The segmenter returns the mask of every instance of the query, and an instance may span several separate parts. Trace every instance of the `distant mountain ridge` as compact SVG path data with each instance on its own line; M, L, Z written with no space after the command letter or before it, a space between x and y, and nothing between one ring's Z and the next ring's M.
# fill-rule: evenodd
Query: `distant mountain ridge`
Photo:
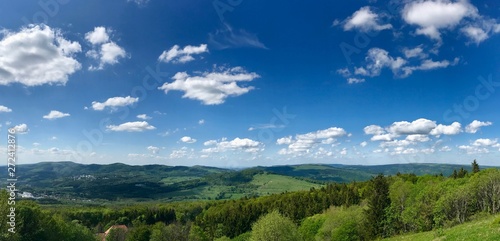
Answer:
M462 168L470 171L470 165L436 164L429 163L423 164L394 164L371 166L328 164L310 164L271 166L267 167L259 166L239 170L202 166L181 166L151 165L133 166L121 163L107 164L81 164L70 162L42 162L42 163L18 165L16 172L18 176L18 186L21 191L26 191L56 199L79 199L120 200L124 199L145 200L162 200L169 201L211 199L227 199L248 196L256 196L282 192L307 189L328 182L348 183L354 181L365 181L380 173L387 175L394 175L398 173L413 173L417 175L431 174L436 175L442 174L448 176L455 170ZM5 186L6 176L0 180L0 185Z

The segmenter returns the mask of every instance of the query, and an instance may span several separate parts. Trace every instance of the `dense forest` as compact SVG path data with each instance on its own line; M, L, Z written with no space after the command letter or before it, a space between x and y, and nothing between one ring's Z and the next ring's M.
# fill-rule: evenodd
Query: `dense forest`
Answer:
M2 232L9 229L8 218L8 194L4 189L1 194L0 208L2 214L0 218L1 240L25 241L32 240L108 240L161 241L250 240L254 241L273 240L372 240L404 234L447 228L486 216L499 213L500 209L500 169L487 169L481 170L474 160L471 170L462 169L450 171L451 175L430 175L400 174L388 176L381 174L363 182L332 183L305 191L288 192L258 197L246 197L235 200L135 204L128 206L119 205L111 206L41 205L29 200L16 201L16 233Z

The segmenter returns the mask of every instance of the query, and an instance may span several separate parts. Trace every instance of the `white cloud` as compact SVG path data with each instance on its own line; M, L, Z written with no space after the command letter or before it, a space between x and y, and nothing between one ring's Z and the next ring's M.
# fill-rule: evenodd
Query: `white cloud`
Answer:
M486 121L488 122L483 122L476 120L475 120L470 123L470 124L466 126L465 131L468 133L475 133L482 127L489 126L493 124L492 122Z
M474 146L493 146L498 143L498 139L479 139L475 140L472 144Z
M9 108L5 106L1 105L0 106L0 113L5 112L5 113L12 112L12 109Z
M299 134L292 138L291 136L278 139L277 142L278 145L287 144L289 149L279 152L282 154L294 154L302 152L309 153L314 146L320 143L323 144L331 144L335 142L337 138L347 136L347 132L342 128L334 127L330 127L330 128L304 134Z
M61 31L49 27L44 25L30 25L16 32L3 31L3 37L0 41L0 85L8 85L14 83L19 83L26 86L37 86L47 84L66 84L69 76L81 68L81 64L72 55L81 51L81 45L77 42L72 42L63 38Z
M181 138L180 141L183 141L181 142L192 144L190 143L194 143L198 140L192 138L188 136L185 136Z
M457 122L453 122L452 124L448 126L440 124L433 129L430 133L432 135L440 135L442 134L447 135L456 135L462 132L461 125L461 124Z
M425 58L429 55L425 53L422 47L423 46L418 46L412 49L405 48L403 51L404 54L407 59L412 58L418 57L419 58Z
M462 145L458 147L460 148L459 149L466 151L467 154L478 154L489 153L489 150L487 148L475 146L466 145Z
M86 55L91 58L95 59L99 61L99 66L90 66L89 70L103 70L105 65L113 65L119 63L119 59L127 57L127 54L125 50L114 42L110 40L109 34L111 33L111 30L104 28L106 27L95 27L94 31L89 32L85 35L87 40L94 46L92 50L87 51Z
M421 118L409 123L411 122L404 121L398 122L394 122L389 128L388 126L388 131L394 134L399 135L425 134L429 134L435 127L436 129L436 125L435 121L428 120L428 119Z
M343 76L343 77L347 77L351 76L351 74L350 70L346 67L347 68L338 69L337 72L339 74Z
M204 146L212 146L217 144L218 142L215 140L210 140L205 142L204 141Z
M440 151L443 152L448 152L452 150L449 146L442 146L444 147L440 148Z
M149 116L148 116L145 114L140 114L136 116L138 118L144 120L148 120L153 118Z
M176 90L184 92L183 98L199 100L206 105L217 105L225 102L226 98L234 96L239 96L249 92L254 88L250 86L239 86L238 83L243 82L249 82L261 76L255 73L250 73L240 67L235 67L230 69L224 69L221 71L205 72L198 76L191 76L184 72L178 72L173 78L174 82L162 84L164 85L158 88L167 92L171 90Z
M106 29L106 28L101 26L99 27L95 27L94 30L85 34L85 39L89 42L94 45L107 43L109 40L109 33L112 31Z
M149 151L153 154L158 154L160 152L160 148L158 147L152 146L148 146L147 149Z
M369 140L374 141L391 141L395 136L391 134L377 134L379 135L375 135Z
M445 68L449 66L453 66L457 64L460 58L456 58L451 62L447 60L438 61L434 61L430 59L427 59L423 60L419 66L409 66L403 67L403 73L404 71L403 77L410 75L413 71L418 70L430 70L440 68Z
M205 124L205 120L204 119L200 119L198 122L199 125L201 125Z
M29 130L27 124L19 124L21 125L17 125L12 128L16 131L16 134L26 134Z
M109 42L111 43L106 43L101 46L100 59L100 63L99 68L102 69L104 65L108 64L111 65L115 64L119 62L118 59L120 58L124 58L126 57L126 53L124 49L113 42Z
M202 44L199 46L194 46L188 45L181 49L179 45L174 45L171 49L167 51L163 51L163 53L159 56L158 60L163 62L170 63L168 62L179 63L185 63L194 60L193 54L194 55L196 55L208 52L208 49L206 44Z
M429 0L427 1L413 1L406 4L402 12L402 18L409 24L417 25L419 27L416 32L418 34L425 35L432 39L441 41L441 36L439 31L442 29L449 29L453 28L460 23L461 20L466 17L472 17L477 16L477 9L466 0L456 1L458 2L452 2L449 0Z
M366 6L361 8L357 11L353 13L353 15L346 19L344 26L344 30L349 31L347 30L357 29L363 32L378 31L392 28L392 24L380 24L380 16L370 10L370 7Z
M59 111L55 110L51 110L53 111L50 111L50 113L42 117L45 119L53 120L56 119L70 116L70 114L68 113L63 113Z
M390 68L395 75L399 75L402 66L403 66L408 62L400 57L395 58L391 57L387 51L379 48L370 48L365 59L367 63L365 67L356 68L355 73L361 75L374 77L380 75L382 69L386 67Z
M365 82L365 79L361 78L349 78L347 80L349 85L350 84L356 84Z
M264 147L263 143L246 138L236 138L228 142L225 138L220 141L210 141L210 143L204 142L205 146L211 146L216 145L212 148L203 149L202 152L207 153L221 152L238 150L251 153L262 152Z
M369 144L365 141L364 141L360 143L360 146L363 147L367 146Z
M365 134L370 135L380 135L385 133L385 130L381 127L377 125L368 125L370 126L366 126L364 129Z
M129 132L142 132L148 130L153 130L157 128L144 121L138 121L136 122L128 122L118 125L119 126L114 125L110 125L106 126L107 129L111 131L120 132L124 132L122 131Z
M461 29L464 34L477 44L478 44L487 39L488 38L488 34L482 29L478 27L470 26L468 26Z
M416 134L412 134L414 135L408 135L406 138L407 141L414 142L425 142L430 141L430 138L426 135Z
M258 124L253 126L248 129L250 131L262 129L278 129L283 128L286 126L284 125L267 124Z
M103 103L95 101L92 102L92 107L94 110L101 111L105 109L107 107L114 108L126 106L131 105L137 102L138 102L139 98L135 98L128 96L126 97L114 97L110 98L104 102Z
M277 144L280 145L284 145L284 144L288 145L292 143L292 138L293 140L292 136L289 136L287 137L280 138L277 140Z

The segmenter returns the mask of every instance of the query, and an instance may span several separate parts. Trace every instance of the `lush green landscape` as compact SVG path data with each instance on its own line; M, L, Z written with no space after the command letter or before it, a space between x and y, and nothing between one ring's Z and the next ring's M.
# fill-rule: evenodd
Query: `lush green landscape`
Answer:
M234 170L206 167L129 166L121 164L103 165L82 165L67 162L63 163L42 163L21 167L25 173L17 187L21 192L32 191L35 195L50 194L42 198L16 200L16 233L4 232L0 240L103 240L151 241L168 240L178 241L245 240L296 240L307 241L330 240L373 240L385 238L391 240L498 240L500 231L500 169L481 167L475 162L468 166L432 164L417 164L373 166L307 165L262 167ZM8 230L8 192L2 191L0 226L1 230Z
M355 181L366 181L380 173L387 175L394 175L398 173L413 173L417 175L428 174L442 174L448 177L454 169L470 168L466 166L439 164L401 164L374 166L323 165L317 164L261 167L256 167L239 170L199 166L188 167L155 165L133 166L122 164L99 165L95 164L86 165L69 162L46 162L37 164L23 165L17 167L20 173L18 184L20 192L30 192L36 197L40 197L45 203L78 202L104 203L115 202L160 201L165 202L195 200L205 200L236 199L244 197L251 197L302 190L308 190L312 187L317 188L329 182L348 183ZM0 180L0 185L5 186L6 177Z

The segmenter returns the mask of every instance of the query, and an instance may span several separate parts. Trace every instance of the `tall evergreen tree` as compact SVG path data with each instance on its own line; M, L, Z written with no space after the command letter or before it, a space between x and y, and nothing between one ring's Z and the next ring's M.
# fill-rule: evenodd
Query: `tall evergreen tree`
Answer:
M384 237L384 226L386 219L386 208L390 207L389 189L389 185L386 178L383 174L379 174L379 175L373 178L370 182L372 192L368 199L368 205L369 209L365 212L368 231L372 238L380 237Z
M472 163L472 173L477 173L481 170L480 169L478 164L475 159Z

